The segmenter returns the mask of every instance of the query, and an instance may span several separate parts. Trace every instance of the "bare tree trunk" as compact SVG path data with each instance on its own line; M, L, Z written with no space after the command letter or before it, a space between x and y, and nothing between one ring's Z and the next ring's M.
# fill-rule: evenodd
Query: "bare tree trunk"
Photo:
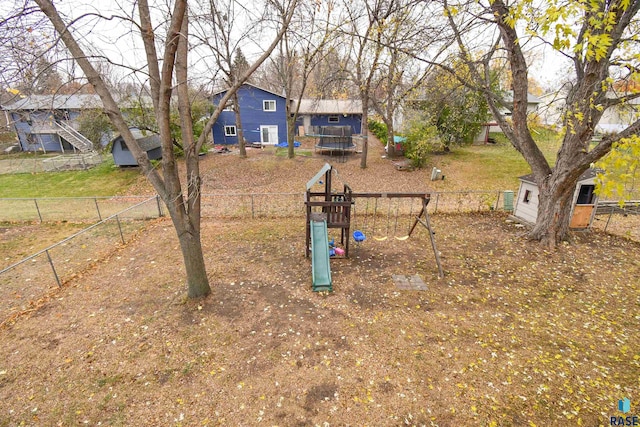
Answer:
M295 116L291 116L287 118L288 126L287 132L288 150L288 158L292 160L295 156L295 144L294 146L295 140Z
M239 150L239 154L240 158L246 158L247 156L241 119L239 98L236 91L234 95L233 99L235 115L236 129L238 141Z
M364 170L367 166L368 140L368 119L367 121L368 113L368 95L366 94L362 96L362 115L361 131L363 144L362 149L361 159L360 166Z
M189 297L201 297L210 293L200 239L201 201L201 179L198 160L198 152L205 142L224 105L228 102L243 82L260 66L273 50L286 30L298 1L293 0L275 39L260 57L231 87L205 126L198 140L194 139L191 117L191 110L187 87L188 23L186 15L187 0L175 0L171 16L170 25L165 33L164 52L162 60L158 59L155 37L148 0L138 0L141 35L145 48L151 92L162 145L162 178L132 134L109 88L76 40L56 9L52 0L35 0L38 6L51 22L65 45L103 102L105 112L124 139L134 157L168 208L180 243L187 275ZM173 151L170 122L170 103L173 90L174 69L177 82L178 99L187 173L187 198L184 197L176 160Z
M182 225L178 225L174 221L174 225L178 234L179 241L187 275L188 295L189 298L196 298L203 297L209 294L211 290L206 272L205 262L202 249L200 232L193 228L187 229Z
M567 237L569 229L571 209L571 204L573 197L573 186L557 187L552 184L540 187L538 213L535 226L528 236L532 239L539 241L546 247L553 248Z
M186 209L177 210L172 217L177 219L174 223L180 243L186 270L188 285L188 298L204 297L211 292L207 276L200 238L201 216L201 180L197 145L194 139L193 126L191 118L191 107L188 90L188 38L189 30L187 13L182 24L181 35L176 53L175 72L177 82L178 104L181 126L182 137L185 153L187 172L187 194ZM181 190L174 199L182 204L183 196ZM180 182L177 171L173 180Z
M390 158L395 158L396 156L395 143L394 138L394 134L393 123L386 123L387 125L387 156Z

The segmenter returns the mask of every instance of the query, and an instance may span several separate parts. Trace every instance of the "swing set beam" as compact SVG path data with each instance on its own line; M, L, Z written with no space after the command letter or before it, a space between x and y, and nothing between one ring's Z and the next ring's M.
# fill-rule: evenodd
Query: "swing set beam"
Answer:
M353 198L418 198L430 200L430 193L359 193L353 192L351 194Z

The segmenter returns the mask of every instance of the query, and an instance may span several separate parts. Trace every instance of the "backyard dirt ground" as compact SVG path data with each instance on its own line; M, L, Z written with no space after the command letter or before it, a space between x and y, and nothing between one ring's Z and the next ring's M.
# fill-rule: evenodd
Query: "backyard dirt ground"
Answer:
M493 184L485 185L487 180L478 180L470 181L466 178L470 175L483 173L481 165L471 168L447 168L449 160L447 155L433 156L429 168L399 172L392 161L385 156L384 147L375 137L371 136L366 170L360 168L361 153L353 153L342 157L314 151L314 138L301 138L301 147L296 151L304 155L298 155L293 159L286 159L285 149L278 149L279 155L274 155L275 147L248 149L247 161L239 160L237 149L225 154L208 153L200 161L203 181L203 193L214 193L218 194L242 192L271 193L304 192L306 182L327 162L331 163L339 174L339 180L347 184L355 191L408 192L474 190L506 190ZM156 194L144 176L140 178L137 183L130 188L128 194ZM445 180L430 181L431 166L438 166L445 175ZM487 145L488 150L493 148Z
M439 280L428 237L424 229L406 241L369 239L353 249L352 258L332 261L334 292L328 295L311 292L311 263L304 258L304 225L300 220L282 221L207 222L203 226L205 254L213 292L207 299L186 302L184 278L177 242L168 219L157 220L135 239L42 301L39 308L0 329L0 425L277 425L281 426L350 425L357 426L436 425L440 426L609 425L609 416L617 415L617 399L637 394L640 379L639 244L598 232L579 234L552 253L521 239L521 230L499 213L432 216L446 276ZM392 283L392 274L420 275L429 288L425 291L401 291Z
M311 262L304 257L304 218L203 221L203 247L213 294L202 300L187 301L183 266L175 233L167 217L149 221L145 229L70 279L0 329L0 426L26 425L337 426L523 426L610 426L610 417L624 415L617 410L618 399L630 398L634 412L640 383L640 243L598 231L574 234L571 240L551 252L523 239L523 230L500 212L431 215L446 277L439 279L427 232L423 228L406 240L371 238L352 248L351 258L331 260L333 293L311 292ZM205 192L299 192L327 159L320 157L284 159L266 151L251 152L246 163L233 154L204 156ZM376 145L368 169L360 173L357 156L337 166L340 176L357 191L424 191L429 188L451 190L460 182L428 182L427 171L397 172ZM392 275L420 276L428 288L422 291L399 290ZM142 179L130 190L132 195L150 191Z

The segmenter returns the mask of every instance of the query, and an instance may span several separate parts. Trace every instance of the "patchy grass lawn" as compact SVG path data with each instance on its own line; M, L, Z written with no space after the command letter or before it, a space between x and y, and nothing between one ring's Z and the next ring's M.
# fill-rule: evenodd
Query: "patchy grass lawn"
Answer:
M522 156L507 140L503 134L490 134L497 142L496 144L476 145L454 148L452 153L432 157L433 164L440 169L445 176L445 181L450 181L449 186L451 190L476 189L474 190L489 189L503 190L508 189L517 190L519 183L518 177L531 173L531 169ZM544 129L534 135L539 147L551 165L555 164L556 157L560 142L556 133ZM440 185L444 188L444 182Z
M436 215L432 217L446 275L440 281L425 230L406 241L367 241L353 249L352 259L331 261L335 292L328 295L311 292L311 263L303 257L304 225L302 221L206 222L203 226L204 249L213 288L212 296L200 301L186 301L183 271L177 242L168 219L155 223L150 230L48 296L39 309L1 329L0 370L0 425L300 425L376 425L499 426L609 425L609 416L617 415L617 400L637 393L640 375L640 319L638 315L640 259L638 243L596 232L580 234L551 253L520 238L521 230L495 213L470 215ZM420 275L428 286L428 291L399 291L391 281L391 274Z
M115 167L110 157L97 167L83 171L76 171L9 174L0 174L0 198L66 197L101 196L111 196L123 193L135 182L141 177L138 169L120 169Z
M350 153L343 157L326 155L314 151L315 140L311 138L300 138L301 146L296 152L304 154L292 159L286 159L286 149L269 147L262 149L248 149L248 159L240 160L236 151L226 154L209 154L201 159L204 193L277 193L304 192L306 182L327 162L331 163L339 173L339 178L357 191L418 192L431 191L488 191L517 190L519 184L518 177L530 173L530 169L520 154L500 136L492 134L497 137L499 143L455 148L451 153L432 156L425 169L410 171L398 172L391 160L386 158L383 145L374 137L370 138L367 168L363 170L360 166L361 153ZM554 133L544 133L540 135L539 145L547 157L553 163L558 143ZM127 194L150 194L154 191L142 176L129 190ZM441 169L445 179L437 181L430 180L432 166Z
M312 150L308 149L300 149L296 148L295 151L295 155L298 156L305 157L309 157L313 156L314 152ZM275 150L275 155L281 157L287 157L288 155L288 148L284 148L278 147Z

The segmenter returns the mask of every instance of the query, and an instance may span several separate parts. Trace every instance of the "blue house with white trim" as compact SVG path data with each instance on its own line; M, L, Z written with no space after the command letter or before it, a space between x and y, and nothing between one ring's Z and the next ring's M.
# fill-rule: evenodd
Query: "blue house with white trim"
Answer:
M352 99L344 100L335 100L301 99L298 111L298 115L296 123L298 135L311 134L317 134L316 130L322 127L330 126L351 127L351 134L360 134L362 123L362 101ZM296 108L297 102L293 100L292 110Z
M273 92L245 82L238 90L239 105L235 106L231 101L221 113L212 130L214 144L238 144L237 130L235 116L235 108L240 108L240 113L243 129L244 138L246 142L264 145L274 145L287 140L286 98ZM212 101L216 106L226 93L226 89L213 94Z

